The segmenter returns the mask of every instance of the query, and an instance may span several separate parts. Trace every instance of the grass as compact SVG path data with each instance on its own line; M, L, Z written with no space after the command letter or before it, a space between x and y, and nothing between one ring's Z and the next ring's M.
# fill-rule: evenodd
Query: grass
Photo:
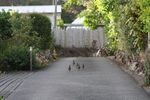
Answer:
M4 97L2 96L0 96L0 100L4 100Z

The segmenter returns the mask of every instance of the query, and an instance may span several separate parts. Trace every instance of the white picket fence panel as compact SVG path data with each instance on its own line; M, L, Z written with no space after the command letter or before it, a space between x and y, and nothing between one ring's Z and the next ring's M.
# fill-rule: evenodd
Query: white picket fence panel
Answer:
M68 48L73 47L82 48L86 47L90 48L88 47L92 47L92 43L94 39L95 40L97 41L96 45L98 46L96 47L101 47L105 44L106 40L104 32L103 27L100 27L95 30L93 30L82 28L69 28L65 29L65 30L60 28L56 28L54 31L55 44L58 45L60 45L62 47L70 47Z

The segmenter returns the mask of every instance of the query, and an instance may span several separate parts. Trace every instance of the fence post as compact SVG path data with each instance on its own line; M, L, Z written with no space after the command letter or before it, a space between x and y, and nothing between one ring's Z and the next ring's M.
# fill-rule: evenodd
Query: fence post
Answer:
M29 50L30 52L30 71L32 71L32 48L31 46Z

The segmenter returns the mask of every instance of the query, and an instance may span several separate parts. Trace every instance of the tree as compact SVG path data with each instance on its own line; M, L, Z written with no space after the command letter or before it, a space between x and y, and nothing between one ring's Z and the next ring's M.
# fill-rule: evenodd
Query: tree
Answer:
M32 30L31 28L32 32L36 32L38 37L40 37L40 49L44 50L49 49L51 48L53 40L52 38L51 29L51 24L50 19L46 16L40 14L35 13L28 15L31 17L32 23Z
M1 13L0 11L0 39L4 40L9 38L12 37L12 31L11 26L12 28L10 21L9 20L11 16L9 12L2 11Z
M114 51L118 49L123 49L121 50L127 49L127 51L136 52L138 52L142 50L145 50L147 46L147 33L146 33L142 30L148 30L145 28L149 26L149 20L150 18L146 16L149 14L145 14L145 16L143 11L147 11L146 8L147 10L149 6L148 5L149 3L145 1L147 0L142 1L138 0L129 0L131 1L125 0L89 0L91 1L87 1L86 8L87 9L83 12L82 16L85 16L85 19L84 24L89 27L93 29L94 28L100 23L104 23L105 25L105 30L107 38L107 43L110 49ZM142 2L146 3L147 5L147 6L142 5L140 2ZM120 46L120 44L124 45L125 44L127 46ZM146 10L141 10L144 9ZM142 12L142 16L141 14Z
M10 20L9 22L11 16L9 12L2 11L1 13L0 11L0 66L1 64L1 63L6 52L8 47L8 42L6 41L12 37L12 28L11 30L12 27L11 22L10 24Z
M39 45L39 37L37 35L38 33L34 31L32 31L32 25L31 21L32 22L31 18L27 15L20 14L16 12L13 12L11 16L10 20L12 27L13 32L12 30L13 37L8 41L11 41L11 45L25 45L29 47L29 46L36 47L36 49Z
M77 16L81 11L85 9L84 5L83 7L83 2L82 1L84 0L68 0L63 4L62 15L61 16L63 21L65 22L63 23L70 23L75 20Z
M141 10L141 13L140 18L144 24L144 30L142 31L146 32L150 32L150 9L149 11L150 7L150 3L149 0L138 0Z

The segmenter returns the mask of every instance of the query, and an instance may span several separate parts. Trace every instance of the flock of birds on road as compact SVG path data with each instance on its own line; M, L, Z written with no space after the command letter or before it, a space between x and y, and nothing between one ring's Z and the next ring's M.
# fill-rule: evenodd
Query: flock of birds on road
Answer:
M73 59L72 66L79 70L82 69L86 68L85 67L84 63L82 66L77 62L76 63ZM69 71L71 71L73 68L72 69L71 65L69 65L68 70Z

